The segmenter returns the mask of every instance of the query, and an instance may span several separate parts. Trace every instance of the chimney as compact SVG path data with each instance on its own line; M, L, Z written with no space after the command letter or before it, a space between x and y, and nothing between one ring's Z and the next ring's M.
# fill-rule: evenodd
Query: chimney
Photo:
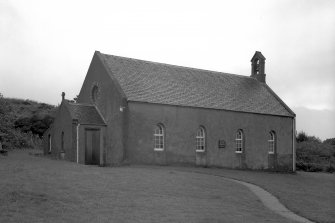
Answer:
M66 100L65 99L65 92L62 92L61 97L62 95L62 101Z
M251 60L251 77L257 79L259 82L266 83L265 65L265 61L266 59L262 54L260 51L256 51L254 55Z

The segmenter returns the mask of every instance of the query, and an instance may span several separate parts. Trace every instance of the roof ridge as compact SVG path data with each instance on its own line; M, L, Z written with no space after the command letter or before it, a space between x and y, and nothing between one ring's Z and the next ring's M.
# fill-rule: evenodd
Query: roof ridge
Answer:
M161 62L150 61L146 60L133 58L121 56L114 55L102 53L100 51L100 54L111 57L115 57L117 58L129 60L138 61L146 63L153 64L169 66L178 68L189 69L197 71L201 71L209 73L221 74L228 75L236 76L244 78L251 78L253 77L238 74L228 73L219 71L215 71L201 68L188 67L179 65L163 63Z
M98 55L113 81L116 82L124 94L127 101L135 101L162 104L222 109L227 110L277 115L282 116L294 116L288 107L268 88L254 78L246 76L202 69L149 61L100 53L98 50Z

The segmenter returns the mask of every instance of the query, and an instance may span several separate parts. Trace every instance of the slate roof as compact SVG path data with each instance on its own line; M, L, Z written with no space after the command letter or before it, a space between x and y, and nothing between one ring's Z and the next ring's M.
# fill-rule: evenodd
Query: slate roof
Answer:
M89 124L102 125L106 125L105 121L104 120L100 114L97 109L94 105L85 104L75 103L67 103L67 107L70 113L70 114L73 119L77 119L80 124Z
M110 55L104 54L97 52L113 79L116 79L124 93L129 101L134 101L161 104L207 108L246 112L294 117L295 115L266 84L260 83L255 79L250 77L226 73L184 67L140 60Z

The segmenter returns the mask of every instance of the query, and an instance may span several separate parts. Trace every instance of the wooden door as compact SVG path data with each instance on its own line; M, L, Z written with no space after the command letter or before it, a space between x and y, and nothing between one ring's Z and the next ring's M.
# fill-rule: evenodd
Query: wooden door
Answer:
M85 164L89 164L98 165L100 164L100 133L99 129L86 129L85 132Z

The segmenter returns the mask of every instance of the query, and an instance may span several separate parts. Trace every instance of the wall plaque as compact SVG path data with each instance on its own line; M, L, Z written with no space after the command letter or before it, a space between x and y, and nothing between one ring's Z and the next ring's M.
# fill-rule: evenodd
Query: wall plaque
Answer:
M225 140L218 140L218 147L219 149L224 148L225 148L226 145Z

